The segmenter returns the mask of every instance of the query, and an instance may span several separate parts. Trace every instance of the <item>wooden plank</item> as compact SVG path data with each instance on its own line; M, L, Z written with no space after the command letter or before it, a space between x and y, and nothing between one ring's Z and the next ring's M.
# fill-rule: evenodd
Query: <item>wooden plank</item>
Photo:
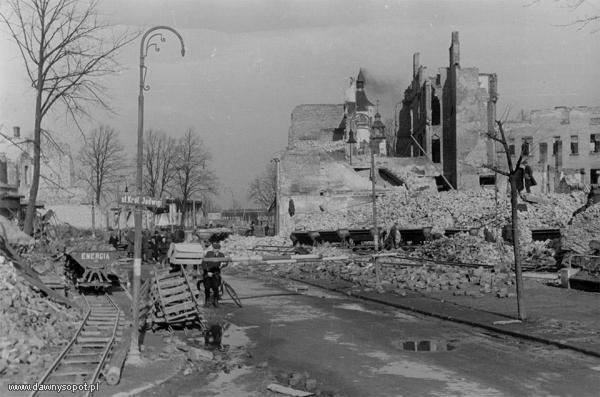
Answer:
M160 281L161 280L165 280L171 278L181 277L181 273L179 272L174 272L172 273L166 273L161 275L159 274L156 275L156 279Z
M175 295L180 293L184 291L189 291L188 286L184 284L180 286L172 288L162 288L161 286L161 298L163 299L169 296Z
M181 293L180 294L168 296L163 298L163 302L165 305L169 305L173 303L173 302L184 301L189 301L193 298L192 297L191 293L189 291L185 291Z
M182 311L187 311L185 312L191 311L195 311L195 309L193 303L189 302L184 302L186 303L183 303L165 307L164 313L168 315L174 313L176 313Z
M164 288L168 288L170 287L182 285L185 281L182 276L181 278L173 279L169 279L162 281L160 281L160 285L161 289Z

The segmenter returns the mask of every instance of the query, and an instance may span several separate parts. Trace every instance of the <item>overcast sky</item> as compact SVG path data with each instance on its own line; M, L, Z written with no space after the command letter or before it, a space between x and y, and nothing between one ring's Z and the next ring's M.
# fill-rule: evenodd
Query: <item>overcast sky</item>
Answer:
M185 39L186 57L180 58L178 41L169 34L159 53L151 52L147 58L149 91L145 92L146 126L164 130L175 136L181 136L188 127L195 127L214 154L214 166L225 190L222 205L231 206L231 187L237 200L245 200L248 182L263 169L276 152L285 148L292 109L301 103L340 103L350 76L356 76L360 67L367 71L366 92L372 103L380 98L382 118L388 118L412 76L412 53L420 51L421 61L433 76L439 67L447 66L451 32L460 31L461 66L478 67L482 73L497 73L499 81L499 111L510 108L513 115L520 111L558 106L600 105L600 32L593 34L594 27L581 30L562 26L585 15L600 14L600 1L590 0L575 10L565 7L570 1L543 0L531 6L525 6L532 0L362 1L344 0L316 1L236 0L101 0L103 11L111 23L142 29L161 24L176 28ZM22 62L3 28L0 40L0 122L7 133L13 125L20 125L25 134L33 129L34 99ZM136 143L139 45L138 41L124 50L120 58L127 70L106 80L116 115L93 111L95 120L85 123L89 127L103 122L115 127L132 154ZM44 128L56 131L74 142L78 135L72 125L66 124L64 114L58 109Z

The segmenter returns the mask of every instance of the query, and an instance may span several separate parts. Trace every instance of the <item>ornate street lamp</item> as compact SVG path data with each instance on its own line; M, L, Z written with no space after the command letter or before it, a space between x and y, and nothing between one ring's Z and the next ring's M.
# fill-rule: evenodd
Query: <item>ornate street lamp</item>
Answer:
M352 165L352 157L353 145L357 143L357 142L354 137L353 131L351 129L349 132L349 137L347 141L350 147L350 165Z
M144 62L150 48L154 47L156 52L160 51L159 43L167 41L162 32L156 32L162 30L170 31L177 36L181 44L181 55L185 56L185 48L182 36L177 31L170 27L166 26L156 26L146 31L142 37L140 45L140 78L138 102L138 125L137 170L137 192L138 196L142 197L143 185L142 171L143 165L143 129L144 107L144 99L143 92L149 90L149 86L145 84L145 80L147 69ZM139 333L139 296L142 258L142 206L138 205L135 209L135 229L133 275L134 276L133 285L133 325L130 352L130 361L140 361L140 356L138 335ZM159 38L160 42L152 41Z

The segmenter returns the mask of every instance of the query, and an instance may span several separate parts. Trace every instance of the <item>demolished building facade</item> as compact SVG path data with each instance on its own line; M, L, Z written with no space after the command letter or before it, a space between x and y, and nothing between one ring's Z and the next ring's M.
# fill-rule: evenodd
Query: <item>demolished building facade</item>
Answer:
M496 118L496 103L498 99L498 82L496 74L481 73L477 67L462 67L460 63L460 46L458 32L453 32L449 53L449 66L439 68L437 74L431 77L427 75L427 68L420 64L420 53L415 53L413 57L413 72L411 84L405 91L397 116L399 123L397 135L396 152L399 157L427 157L432 163L436 164L452 187L459 190L479 188L482 181L489 179L494 174L481 166L501 164L493 141L487 138L487 133L494 133L494 125Z

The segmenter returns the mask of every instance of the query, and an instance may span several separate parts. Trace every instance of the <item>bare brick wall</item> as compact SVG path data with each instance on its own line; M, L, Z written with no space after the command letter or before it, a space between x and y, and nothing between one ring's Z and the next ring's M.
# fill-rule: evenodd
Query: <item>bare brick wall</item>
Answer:
M343 105L329 104L308 104L296 106L293 110L291 116L291 125L288 136L288 147L294 147L294 142L304 140L327 141L332 141L333 129L338 127L343 117Z

